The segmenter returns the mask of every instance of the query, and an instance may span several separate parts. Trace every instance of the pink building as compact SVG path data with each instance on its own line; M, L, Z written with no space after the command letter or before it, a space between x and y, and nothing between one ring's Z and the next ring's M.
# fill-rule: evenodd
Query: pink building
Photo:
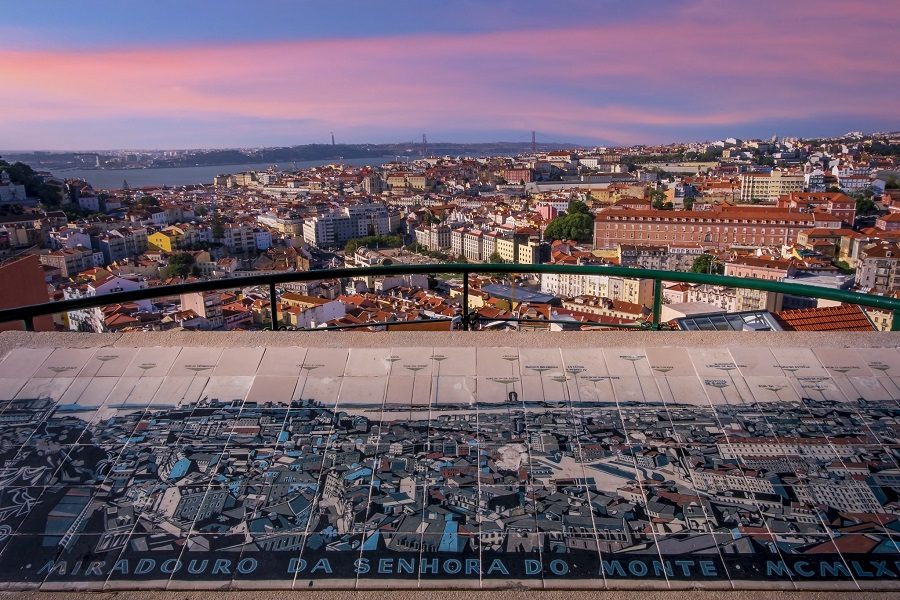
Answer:
M554 206L544 205L537 208L536 211L541 217L545 221L549 221L553 219L558 215L558 211Z

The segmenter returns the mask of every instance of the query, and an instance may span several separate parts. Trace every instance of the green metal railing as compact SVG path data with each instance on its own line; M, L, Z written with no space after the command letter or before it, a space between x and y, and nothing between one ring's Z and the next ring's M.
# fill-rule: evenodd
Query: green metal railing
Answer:
M470 293L469 275L481 273L518 275L523 274L607 275L654 280L651 321L645 324L597 324L607 327L661 330L662 282L705 284L824 299L892 311L892 330L900 331L900 300L892 298L842 290L786 282L688 272L681 272L613 266L580 265L470 264L448 263L419 265L396 265L267 274L245 277L210 280L38 304L0 311L0 322L23 321L27 331L33 330L36 317L84 309L182 294L268 285L270 299L277 299L277 284L373 276L378 277L419 274L424 275L446 274L463 276L461 328L469 330L477 318L468 310ZM339 329L406 324L418 321L400 321L393 323L370 323L316 329ZM270 304L273 324L278 324L277 301ZM541 320L541 323L574 323L569 321ZM448 321L451 319L426 319L418 322ZM528 321L524 319L509 319L513 321ZM490 319L497 322L505 319Z

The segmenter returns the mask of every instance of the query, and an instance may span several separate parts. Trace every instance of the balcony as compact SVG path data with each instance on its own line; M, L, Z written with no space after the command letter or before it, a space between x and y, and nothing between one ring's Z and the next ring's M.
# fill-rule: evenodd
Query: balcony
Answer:
M661 318L651 316L643 330L565 332L542 335L519 331L364 331L146 332L107 334L8 332L0 334L0 579L7 590L181 590L509 588L572 589L565 593L595 598L596 590L645 589L683 598L685 589L874 592L897 593L900 471L900 337L897 333L697 332L663 330ZM541 268L510 265L423 265L434 270L522 272ZM755 290L804 288L760 280L738 280ZM190 292L237 286L235 279L191 284ZM665 280L736 281L687 273L664 273ZM59 308L42 307L11 315L31 319ZM418 270L404 266L366 269L374 274ZM91 297L70 310L109 302ZM812 287L806 294L834 296L838 292ZM160 289L129 292L146 298ZM314 278L321 273L275 275Z

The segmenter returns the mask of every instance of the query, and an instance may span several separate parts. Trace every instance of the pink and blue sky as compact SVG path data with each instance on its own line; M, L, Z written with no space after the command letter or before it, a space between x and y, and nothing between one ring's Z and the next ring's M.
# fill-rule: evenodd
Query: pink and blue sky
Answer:
M330 142L330 130L345 143L394 142L419 139L424 131L432 141L529 141L532 129L542 141L611 145L748 137L836 135L851 130L900 130L900 2L843 0L527 1L290 1L176 0L112 1L0 0L0 149L79 149L267 146Z

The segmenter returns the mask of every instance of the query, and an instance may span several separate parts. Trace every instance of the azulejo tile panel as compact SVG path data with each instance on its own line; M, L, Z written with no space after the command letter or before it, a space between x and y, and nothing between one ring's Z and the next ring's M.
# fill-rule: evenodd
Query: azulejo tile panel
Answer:
M7 589L178 589L454 587L709 588L891 588L900 580L900 393L900 353L893 349L642 348L550 349L484 348L187 348L19 349L0 360L0 587Z

